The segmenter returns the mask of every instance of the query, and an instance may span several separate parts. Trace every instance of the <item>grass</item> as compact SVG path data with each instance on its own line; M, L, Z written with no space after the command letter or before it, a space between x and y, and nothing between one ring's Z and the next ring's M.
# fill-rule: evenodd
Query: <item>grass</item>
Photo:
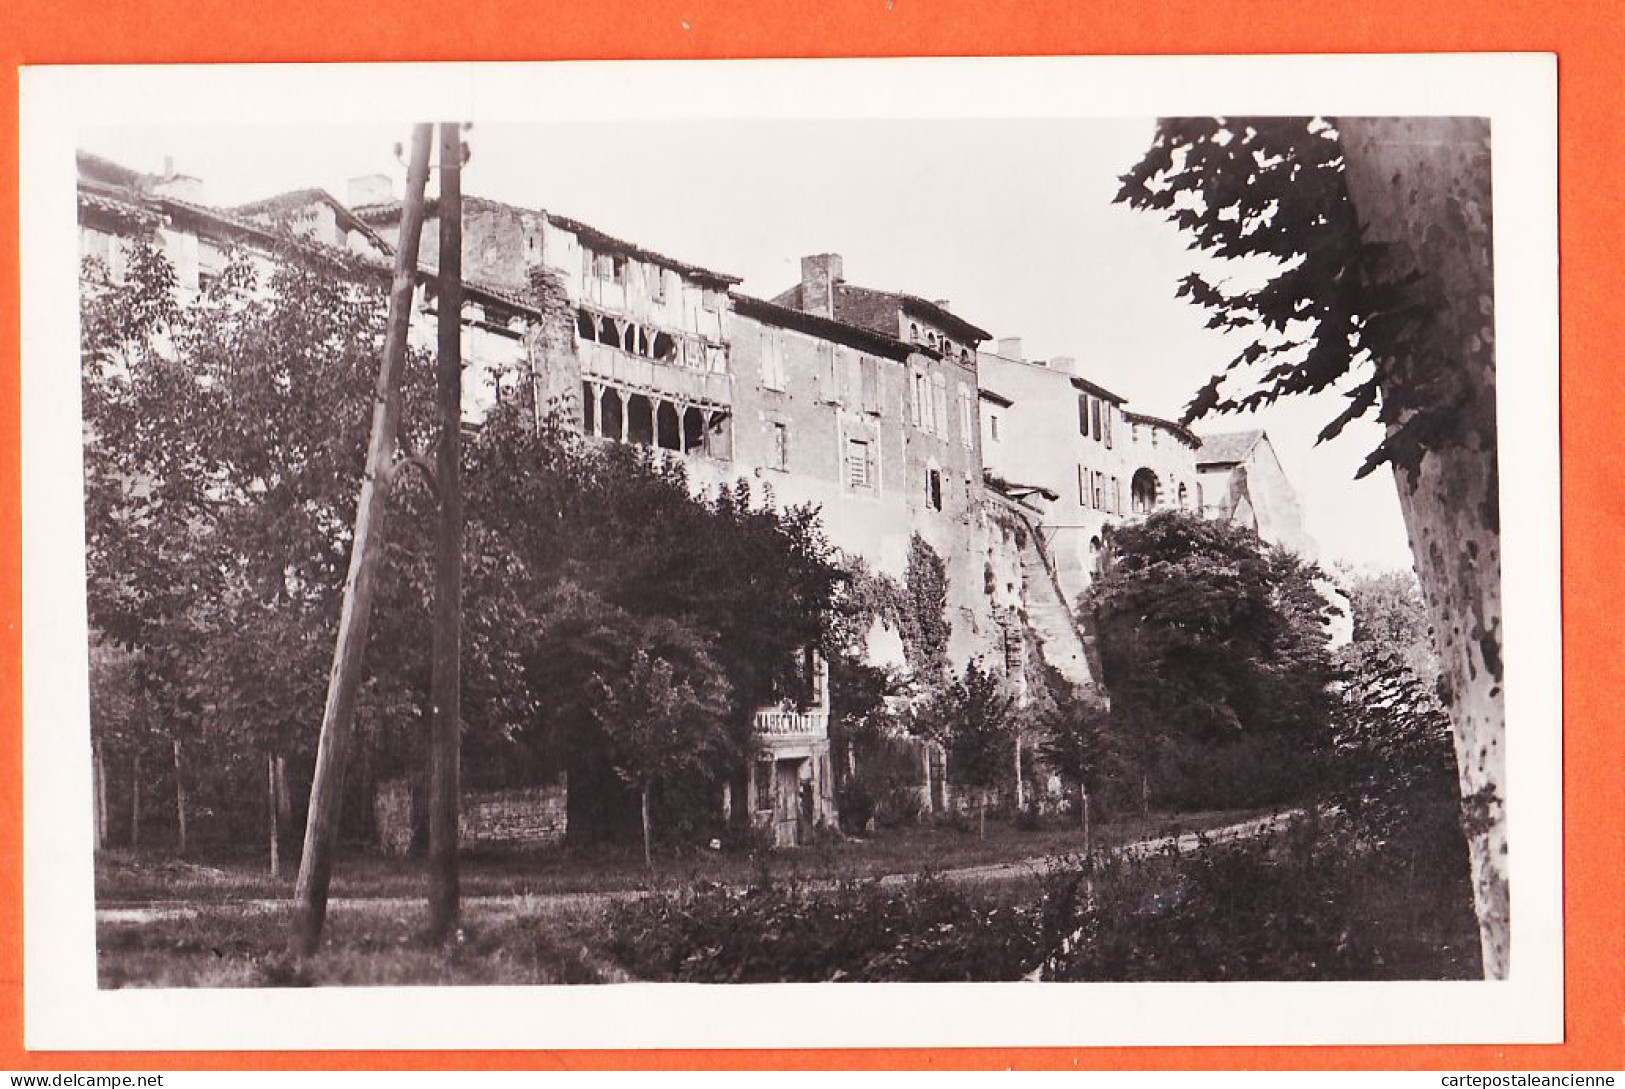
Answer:
M645 868L637 846L607 847L578 851L560 846L521 851L466 852L461 862L462 892L470 898L617 892L702 883L746 885L766 867L778 874L812 880L873 877L998 864L1081 852L1084 835L1075 824L1050 822L1033 831L1021 831L1008 821L989 819L985 837L947 825L919 824L884 830L871 837L840 839L796 851L774 852L762 858L702 849L680 855L657 855L654 874ZM292 897L294 876L290 866L279 879L270 877L261 858L185 861L120 849L98 854L95 877L97 904L168 902L215 904ZM334 899L417 899L426 896L427 882L422 861L351 852L336 862L331 893ZM1096 849L1235 823L1267 811L1232 810L1126 819L1093 829Z
M378 903L337 906L330 914L319 954L300 963L285 952L290 922L289 908L209 904L182 918L168 917L159 922L98 922L99 984L103 987L262 987L273 986L555 984L618 982L630 977L594 951L601 912L595 908L533 903L521 897L496 906L474 906L466 911L459 939L437 946L422 941L423 908Z
M244 869L113 856L101 860L101 888L147 889L162 907L99 914L99 976L102 987L260 987L265 986L603 983L634 979L1011 979L1023 977L1068 935L1090 934L1088 942L1046 965L1047 979L1198 979L1477 978L1477 937L1462 860L1406 843L1370 843L1336 822L1326 827L1311 815L1254 839L1118 858L1083 872L1076 861L974 872L974 867L1077 852L1081 833L1060 826L1029 832L990 822L987 839L950 828L916 827L772 856L771 865L709 852L700 859L728 882L681 876L668 867L647 898L613 895L646 878L641 866L611 854L563 858L545 892L514 891L516 882L541 883L539 856L485 858L469 868L462 931L455 942L431 946L420 938L426 915L414 867L377 858L346 862L348 881L379 875L373 897L335 899L319 956L300 962L288 957L289 908L264 898L268 879ZM1246 814L1215 813L1169 825L1129 821L1104 830L1096 846L1234 823ZM959 877L875 883L850 880L925 868ZM1056 895L1078 873L1087 872L1088 896Z

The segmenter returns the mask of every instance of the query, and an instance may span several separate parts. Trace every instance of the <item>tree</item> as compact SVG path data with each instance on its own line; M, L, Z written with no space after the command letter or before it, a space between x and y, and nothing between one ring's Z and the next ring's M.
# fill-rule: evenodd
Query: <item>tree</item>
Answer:
M1065 687L1041 705L1036 717L1040 736L1037 751L1042 760L1076 791L1077 819L1082 824L1086 822L1087 796L1097 792L1110 756L1109 737L1110 712L1105 703L1056 678Z
M472 445L467 484L471 527L502 541L523 572L513 590L536 611L536 632L511 644L523 656L527 688L538 700L532 740L562 747L570 786L568 835L579 843L634 834L634 801L610 758L610 740L592 711L590 678L604 670L626 640L620 613L637 621L674 620L698 635L733 692L726 719L736 817L745 815L744 779L755 709L784 700L805 701L811 696L804 665L807 650L831 644L834 599L842 578L814 509L780 509L741 485L696 497L681 463L635 446L588 444L557 416L537 423L524 407L499 406Z
M664 788L677 788L686 778L708 783L719 782L736 757L726 725L731 712L731 688L698 635L677 622L662 617L641 627L628 660L613 676L595 678L599 692L594 714L611 743L613 769L638 794L645 866L651 866L651 792Z
M1112 712L1138 756L1143 779L1149 780L1161 748L1198 773L1228 746L1246 743L1254 756L1286 758L1289 772L1309 766L1303 760L1322 749L1334 701L1328 690L1335 674L1326 648L1325 605L1312 584L1317 572L1283 549L1265 545L1251 530L1178 511L1160 511L1115 533L1111 560L1086 594L1082 606L1098 634L1104 683L1112 698Z
M1199 271L1183 279L1177 294L1211 310L1210 326L1239 334L1245 345L1230 365L1200 390L1185 412L1186 423L1207 414L1260 407L1282 397L1345 387L1348 403L1321 432L1329 440L1350 420L1374 411L1386 434L1360 472L1391 465L1438 648L1444 697L1452 724L1464 820L1470 828L1474 889L1486 975L1501 979L1507 972L1510 932L1505 850L1505 770L1489 126L1485 118L1370 118L1237 120L1210 118L1163 121L1146 156L1125 176L1118 200L1167 215L1216 263L1251 261L1269 273L1261 286L1230 291ZM1252 378L1251 389L1230 390L1227 383Z
M985 837L985 823L988 795L1011 769L1014 750L1015 694L1007 689L1001 677L972 660L961 677L950 679L933 692L917 714L913 732L943 744L947 753L950 775L957 786L975 791L978 798L978 837Z

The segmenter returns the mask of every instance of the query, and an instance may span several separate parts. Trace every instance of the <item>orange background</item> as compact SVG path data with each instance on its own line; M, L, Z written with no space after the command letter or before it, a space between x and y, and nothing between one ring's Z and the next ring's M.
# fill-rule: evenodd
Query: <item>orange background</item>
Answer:
M185 0L12 0L0 14L0 121L6 165L0 180L0 599L0 1069L90 1069L734 1068L1258 1068L1625 1069L1625 790L1619 779L1618 693L1625 690L1625 626L1613 615L1620 588L1614 540L1624 527L1625 490L1606 455L1625 430L1619 350L1625 342L1625 306L1619 290L1625 168L1625 3L1550 0L1494 5L1481 0L1350 0L1291 3L1185 0L997 5L986 0L604 0L372 4L341 0L205 5ZM966 1050L559 1052L30 1053L22 1047L22 837L17 129L17 67L21 64L789 57L1014 54L1421 52L1438 51L1552 51L1559 59L1562 418L1564 536L1566 1042L1551 1046Z

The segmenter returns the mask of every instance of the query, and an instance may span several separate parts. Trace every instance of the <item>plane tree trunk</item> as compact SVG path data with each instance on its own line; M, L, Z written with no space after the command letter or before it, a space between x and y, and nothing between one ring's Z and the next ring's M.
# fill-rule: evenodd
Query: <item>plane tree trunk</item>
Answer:
M1336 122L1344 144L1346 184L1366 243L1382 243L1366 260L1367 276L1384 283L1406 282L1407 298L1424 306L1424 323L1403 354L1379 360L1379 381L1390 437L1421 414L1448 414L1456 431L1451 441L1424 445L1418 462L1394 470L1400 503L1441 660L1443 693L1452 724L1485 976L1505 979L1510 961L1509 889L1507 875L1502 617L1495 403L1495 361L1489 125L1474 118L1345 119Z

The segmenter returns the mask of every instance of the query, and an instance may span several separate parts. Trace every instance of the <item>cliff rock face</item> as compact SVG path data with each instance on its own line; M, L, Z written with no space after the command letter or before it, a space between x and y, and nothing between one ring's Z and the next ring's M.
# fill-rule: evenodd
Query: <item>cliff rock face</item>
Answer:
M1495 404L1495 355L1489 122L1480 118L1366 119L1344 118L1336 122L1344 142L1346 182L1366 244L1375 243L1365 265L1372 282L1401 283L1420 316L1401 349L1376 361L1390 440L1408 426L1418 456L1396 458L1395 478L1443 669L1442 687L1451 714L1486 976L1505 979L1511 962L1507 862L1501 584Z

